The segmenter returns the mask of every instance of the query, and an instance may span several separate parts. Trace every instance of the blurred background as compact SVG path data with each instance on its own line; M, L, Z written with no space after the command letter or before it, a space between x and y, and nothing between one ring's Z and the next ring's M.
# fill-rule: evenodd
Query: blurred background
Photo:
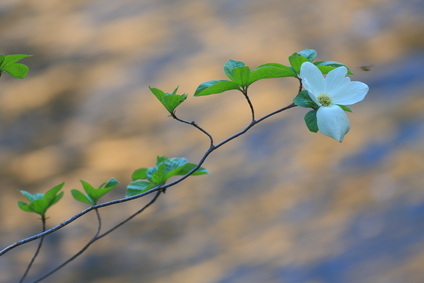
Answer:
M38 1L1 0L0 5L0 54L34 54L21 62L31 67L28 75L23 81L4 74L0 80L0 248L39 232L41 228L37 215L20 211L15 202L26 199L17 191L43 192L65 181L65 197L48 211L48 227L54 226L88 207L71 199L70 189L81 189L80 179L96 186L114 176L122 185L101 201L123 197L132 172L137 168L154 166L157 155L186 158L196 164L208 147L208 138L194 128L174 121L149 90L148 85L170 92L179 85L179 92L190 96L178 109L179 118L196 122L210 132L218 142L243 129L250 121L249 109L242 95L235 91L195 99L192 95L199 84L207 80L226 79L221 67L230 59L242 61L252 69L269 62L288 64L287 56L306 48L318 51L317 60L331 60L345 63L355 74L351 79L365 82L371 88L365 100L352 106L354 113L349 114L351 129L342 144L321 134L310 133L302 120L308 109L297 107L281 113L256 126L249 132L213 153L204 165L212 174L193 177L172 188L143 214L95 244L79 258L43 282L215 282L222 283L245 282L330 283L370 282L375 283L424 282L424 79L424 2L409 0L285 0L196 0L48 0ZM30 283L77 252L96 233L95 214L89 214L47 238L28 278ZM259 117L290 104L297 91L297 79L285 78L258 81L248 89ZM10 251L0 258L0 282L18 282L38 244L33 242ZM124 204L112 206L101 210L105 230L145 205L150 196ZM363 65L373 65L369 71L360 70Z

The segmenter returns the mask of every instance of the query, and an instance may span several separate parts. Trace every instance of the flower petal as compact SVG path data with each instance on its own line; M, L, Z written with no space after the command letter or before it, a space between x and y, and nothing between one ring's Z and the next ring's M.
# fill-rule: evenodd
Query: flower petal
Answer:
M325 93L331 96L337 92L337 90L345 84L349 82L350 82L350 78L346 77L347 72L347 68L343 67L338 67L328 73L325 79L326 86L325 89Z
M328 106L323 106L318 109L317 114L317 122L319 131L323 134L333 138L341 142L342 142L345 135L350 129L350 123L346 114L339 106L335 105Z
M322 73L321 72L315 65L309 62L306 62L302 64L300 72L300 76L302 80L302 82L304 86L308 91L308 92L316 97L319 95L324 93L325 89L325 80Z
M338 89L332 96L332 104L350 105L358 102L364 99L365 95L368 93L369 87L364 83L358 81L354 81L345 84Z

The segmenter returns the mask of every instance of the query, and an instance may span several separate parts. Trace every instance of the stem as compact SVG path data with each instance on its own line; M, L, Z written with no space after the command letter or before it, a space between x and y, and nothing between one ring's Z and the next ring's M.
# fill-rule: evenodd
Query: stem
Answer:
M162 192L163 191L159 190L151 201L143 207L123 221L118 224L102 234L97 237L97 239L99 239L107 235L124 224L132 219L136 216L141 213L156 201L159 197L159 196Z
M38 254L41 249L43 243L44 237L43 235L40 239L40 241L36 250L36 251L30 261L21 279L20 279L19 283L22 283L26 277L34 262ZM42 216L41 214L42 228L43 233L46 229L46 219L44 213Z
M96 208L95 210L97 216L98 224L98 228L96 233L93 237L80 251L63 263L54 269L35 281L34 282L34 283L39 282L52 274L60 269L67 264L72 261L84 252L96 239L101 229L102 223L100 215L100 214Z
M302 80L301 78L298 78L299 84L299 88L298 93L301 92L303 87Z
M195 121L189 122L185 120L179 118L174 114L176 113L171 113L171 116L176 120L182 123L188 124L193 126L199 130L206 135L207 135L210 141L210 147L213 147L213 142L214 144L213 138L208 132L198 125Z
M96 233L93 237L80 251L60 265L46 274L44 275L34 282L35 283L39 282L57 271L79 256L83 253L95 242L103 237L107 235L133 218L142 212L155 202L158 198L162 191L158 191L154 198L147 204L139 210L133 214L123 221L113 227L107 231L100 235L101 227L102 224L100 214L97 208L95 210L97 216L98 222L98 228Z
M243 90L242 92L248 103L251 111L252 117L252 122L255 121L255 113L253 105L247 93L247 89Z

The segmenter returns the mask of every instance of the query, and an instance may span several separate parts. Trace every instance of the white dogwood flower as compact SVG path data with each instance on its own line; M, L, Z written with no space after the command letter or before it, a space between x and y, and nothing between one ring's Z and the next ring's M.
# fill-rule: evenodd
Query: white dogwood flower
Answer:
M316 115L318 128L320 132L341 142L350 128L350 123L344 110L338 105L350 105L363 100L369 89L367 85L358 81L350 81L350 78L346 77L347 73L347 68L342 66L332 70L324 77L320 70L313 64L309 62L304 62L301 67L300 74L304 88L307 90L310 97L319 107Z

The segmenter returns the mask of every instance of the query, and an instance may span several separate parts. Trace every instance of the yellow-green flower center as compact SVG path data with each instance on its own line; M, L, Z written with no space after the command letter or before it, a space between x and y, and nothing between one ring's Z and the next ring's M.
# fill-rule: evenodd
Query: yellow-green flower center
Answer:
M320 94L317 98L318 102L323 106L328 106L332 104L332 100L330 96L326 94Z

